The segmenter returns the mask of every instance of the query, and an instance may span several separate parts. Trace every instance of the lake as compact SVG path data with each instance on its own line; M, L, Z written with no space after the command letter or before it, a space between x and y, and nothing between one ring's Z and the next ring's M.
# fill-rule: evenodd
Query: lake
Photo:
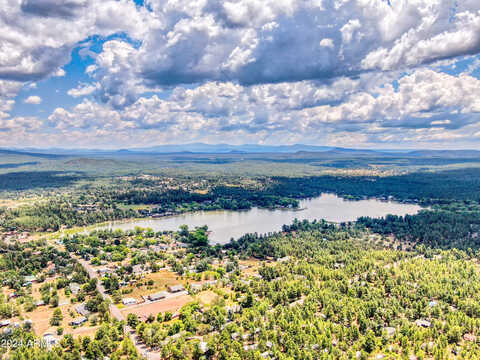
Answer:
M255 232L262 234L281 230L282 224L291 224L295 218L302 220L324 219L331 222L340 222L353 221L362 216L381 217L389 214L398 215L415 214L422 208L414 204L405 204L389 201L382 201L374 199L355 201L345 200L333 194L323 194L319 197L300 201L301 210L289 209L278 209L272 210L257 208L244 211L229 211L225 210L215 211L203 211L178 215L170 217L117 222L113 222L108 225L99 228L130 230L137 226L144 228L151 228L156 231L173 230L178 230L180 225L185 224L191 229L197 226L207 225L211 233L209 237L211 243L227 243L232 237L236 239L245 234Z

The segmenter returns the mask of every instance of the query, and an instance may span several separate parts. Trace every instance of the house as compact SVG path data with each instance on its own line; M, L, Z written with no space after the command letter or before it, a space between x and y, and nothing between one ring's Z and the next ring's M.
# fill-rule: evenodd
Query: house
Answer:
M174 285L168 286L168 291L172 293L175 293L180 292L185 290L184 286L180 284L176 285Z
M191 283L190 288L192 292L197 292L202 290L203 289L203 285L201 284L192 284Z
M431 322L426 320L419 319L415 321L415 324L418 326L422 327L427 328L431 327Z
M148 300L153 301L157 301L166 298L167 295L169 295L165 292L164 291L156 293L155 293L148 296Z
M44 334L42 339L45 346L49 348L58 344L58 340L53 334L47 333L45 334Z
M0 323L0 327L2 327L9 326L11 322L10 320L1 320Z
M146 255L147 255L148 251L148 249L146 248L142 248L138 250L141 254Z
M100 275L104 275L109 273L112 271L107 267L104 266L99 268L98 267L97 271Z
M33 282L35 282L37 280L35 276L31 275L24 277L24 283L21 285L24 287L31 286Z
M44 306L45 304L46 303L42 300L40 300L35 303L35 304L37 307L40 306Z
M205 354L208 350L209 349L208 346L207 342L201 341L198 345L199 352L202 354Z
M90 311L86 308L86 304L84 303L81 304L76 306L75 309L79 314L86 317L86 316L90 315Z
M137 275L141 275L147 273L147 272L143 267L143 265L139 264L132 266L132 270L133 274Z
M24 282L27 282L31 283L35 282L37 280L36 277L36 276L31 275L29 276L25 276L24 278Z
M393 337L395 335L396 331L397 330L393 327L384 327L383 330L387 335L389 337Z
M69 284L69 288L72 294L77 295L81 288L79 284L74 282Z
M231 313L231 314L235 313L239 313L241 310L241 306L239 305L231 305L233 306L229 306L225 307L225 311L226 309L227 313Z
M160 244L152 246L152 250L155 252L159 252L168 250L169 248L169 246L164 244Z
M74 326L78 326L86 322L87 320L87 318L83 316L72 320L70 324L70 325Z
M122 301L123 305L133 305L137 303L137 300L134 298L124 298Z
M172 319L176 319L180 317L181 313L180 315L180 312L174 312L172 315Z
M434 307L438 305L438 302L433 300L434 301L430 301L428 305L430 306L428 307Z
M213 286L217 284L218 282L218 280L209 280L211 281L207 281L205 284L209 286Z

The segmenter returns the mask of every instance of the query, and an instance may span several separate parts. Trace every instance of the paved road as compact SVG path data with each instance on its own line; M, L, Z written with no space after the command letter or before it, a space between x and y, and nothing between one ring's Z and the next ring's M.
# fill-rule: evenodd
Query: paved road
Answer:
M121 321L126 319L118 308L113 302L111 298L104 287L101 283L100 279L97 272L88 262L83 259L76 257L78 261L86 271L91 279L96 278L97 280L97 290L102 296L105 300L109 300L110 304L109 306L111 315L117 320ZM138 352L148 360L161 360L161 353L149 351L145 345L141 343L134 330L130 327L126 325L125 330L126 332L135 346Z

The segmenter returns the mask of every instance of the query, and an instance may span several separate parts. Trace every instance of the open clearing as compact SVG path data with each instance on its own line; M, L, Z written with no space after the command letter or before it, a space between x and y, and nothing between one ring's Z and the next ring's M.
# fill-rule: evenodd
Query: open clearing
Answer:
M216 293L210 290L206 290L208 291L203 291L199 293L195 296L195 298L201 305L208 306L212 304L218 296Z
M142 296L149 295L161 291L166 291L167 287L173 285L183 284L182 278L178 275L174 273L167 271L159 271L159 272L147 274L141 281L143 284L149 280L153 280L155 284L151 285L145 285L139 286L132 285L126 288L133 291L131 293L127 293L124 297L132 297L138 300L138 301L142 301Z
M253 259L241 260L238 262L240 266L247 266L248 268L242 270L242 273L246 274L248 277L248 275L252 275L258 273L258 269L262 266L262 261L255 259L251 258Z
M128 314L133 313L142 318L147 318L151 314L155 316L159 313L168 311L173 313L178 310L186 304L194 300L190 295L182 295L180 296L165 300L146 304L129 308L128 307L121 310L122 313L126 318Z

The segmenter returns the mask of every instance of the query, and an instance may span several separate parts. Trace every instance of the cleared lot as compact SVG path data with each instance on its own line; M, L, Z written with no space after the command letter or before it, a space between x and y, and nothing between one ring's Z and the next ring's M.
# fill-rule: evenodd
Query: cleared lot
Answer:
M169 311L173 313L178 310L182 307L189 302L193 301L192 297L188 295L182 295L172 298L168 299L150 303L146 303L138 306L130 307L121 310L122 313L126 318L128 314L133 313L142 318L146 318L151 314L155 316L160 312L164 312Z

